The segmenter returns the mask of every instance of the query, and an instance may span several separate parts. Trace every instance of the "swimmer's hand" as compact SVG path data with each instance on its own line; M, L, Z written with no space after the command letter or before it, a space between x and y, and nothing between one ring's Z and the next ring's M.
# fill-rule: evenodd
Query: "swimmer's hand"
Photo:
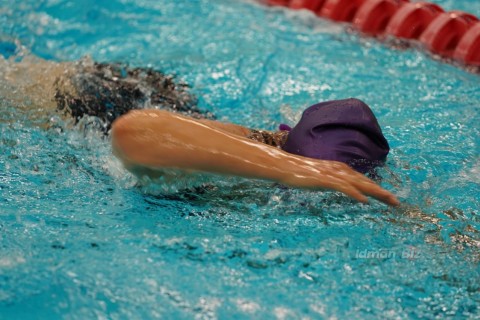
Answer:
M120 158L127 168L135 172L140 168L145 168L144 172L152 171L163 168L172 168L232 175L276 181L289 186L315 190L326 189L337 190L361 202L368 202L367 195L393 206L400 204L395 196L382 188L366 177L340 162L313 159L290 154L276 148L250 140L241 135L234 134L224 129L224 125L217 125L213 122L203 122L166 111L156 110L135 110L121 117L114 122L112 129L112 144L115 155Z

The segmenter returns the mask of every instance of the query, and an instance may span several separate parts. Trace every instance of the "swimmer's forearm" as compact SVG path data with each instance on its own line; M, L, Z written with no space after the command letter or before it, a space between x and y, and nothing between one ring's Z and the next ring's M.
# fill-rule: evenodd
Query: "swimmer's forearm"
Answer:
M246 137L250 134L251 130L245 127L231 123L226 123L213 120L203 119L199 119L198 122L205 124L210 127L222 130L239 136Z
M125 162L131 166L143 166L151 168L162 168L166 167L236 175L253 178L261 178L279 181L285 176L284 170L286 166L281 160L285 153L241 137L241 132L232 134L230 128L224 128L203 120L199 121L165 111L151 110L132 111L118 120L113 124L112 136L114 151Z
M340 191L362 202L367 202L365 195L370 195L390 204L397 204L396 198L365 177L341 163L311 159L289 154L278 149L252 141L186 117L159 110L141 110L132 112L120 118L114 123L112 131L112 142L115 153L128 168L139 167L154 168L174 168L203 171L278 181L291 186L315 189L332 189Z

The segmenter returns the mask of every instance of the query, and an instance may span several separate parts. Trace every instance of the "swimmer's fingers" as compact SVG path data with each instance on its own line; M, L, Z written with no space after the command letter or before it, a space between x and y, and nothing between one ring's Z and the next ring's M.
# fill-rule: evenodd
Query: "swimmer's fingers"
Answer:
M353 185L364 194L372 197L382 202L392 206L396 206L399 205L399 200L390 192L384 189L369 179L363 176L357 180L353 182Z
M344 184L336 186L332 189L334 189L345 194L346 195L360 202L364 203L368 203L368 198L360 191L357 188L350 184Z
M333 171L329 173L330 178L327 187L333 189L337 190L363 203L369 202L366 196L370 196L382 202L392 206L395 206L399 204L398 200L394 195L363 175L357 172L345 164L341 163L336 163L330 169Z
M398 199L390 192L384 189L374 182L363 175L359 173L355 172L355 174L349 177L349 181L354 188L359 192L364 195L372 197L380 201L389 205L394 206L398 205L399 203Z

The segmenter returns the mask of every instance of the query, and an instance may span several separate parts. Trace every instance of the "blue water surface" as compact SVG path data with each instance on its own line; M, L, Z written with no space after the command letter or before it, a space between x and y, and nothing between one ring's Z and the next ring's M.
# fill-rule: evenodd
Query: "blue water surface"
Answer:
M396 50L375 40L346 32L343 27L317 18L308 12L269 8L247 1L217 0L127 0L95 1L39 0L10 1L0 0L0 54L15 60L29 54L56 61L73 61L88 55L98 61L116 61L162 70L189 84L201 107L214 113L219 119L272 130L282 121L293 125L304 107L322 100L356 97L368 103L377 116L392 149L387 166L381 170L382 185L398 195L405 205L395 210L373 201L368 205L358 204L338 193L292 190L267 182L223 177L204 186L181 191L153 191L140 185L112 156L109 141L97 132L59 125L46 129L15 111L17 106L0 103L0 319L20 319L265 318L290 319L336 318L341 319L480 318L480 211L480 116L480 76L436 60L418 49ZM462 9L480 15L478 1L434 1L449 9Z

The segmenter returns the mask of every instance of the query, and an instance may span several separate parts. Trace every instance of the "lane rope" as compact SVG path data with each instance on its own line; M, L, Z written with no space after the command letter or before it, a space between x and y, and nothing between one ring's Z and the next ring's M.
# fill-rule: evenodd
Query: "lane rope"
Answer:
M476 71L480 71L480 19L474 15L461 11L451 11L447 12L439 5L427 2L411 2L407 0L258 0L262 3L271 6L281 6L297 10L304 9L312 11L319 17L338 22L349 23L362 34L379 38L396 38L408 43L420 43L420 46L434 55Z

